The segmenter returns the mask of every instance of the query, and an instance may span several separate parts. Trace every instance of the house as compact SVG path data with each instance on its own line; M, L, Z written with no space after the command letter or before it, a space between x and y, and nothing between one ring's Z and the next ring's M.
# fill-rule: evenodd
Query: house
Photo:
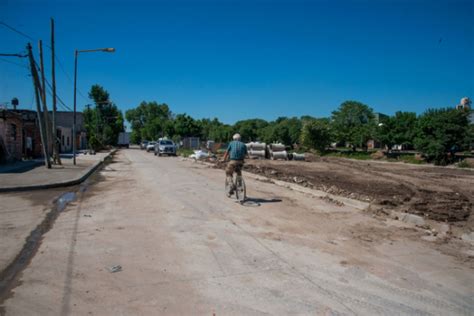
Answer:
M9 162L26 158L40 158L43 154L40 129L36 111L26 110L22 110L2 108L0 111L0 162ZM72 152L72 138L73 112L68 112L60 111L56 113L56 136L60 143L60 152ZM87 141L83 115L81 112L76 112L76 146L77 150L87 149ZM49 112L50 118L53 112Z
M63 111L56 111L56 126L57 130L56 135L60 143L60 152L64 153L72 151L72 130L74 118L73 112ZM87 136L84 124L84 120L83 113L79 112L76 112L76 150L82 150L87 148ZM49 115L52 115L51 111Z
M41 157L43 153L42 150L41 136L36 111L26 110L17 110L17 112L21 114L22 118L23 127L22 131L23 141L23 158L34 158Z
M21 114L20 114L15 111L4 109L0 109L0 162L9 162L17 160L21 160L23 155L23 135L22 131L23 127L22 118Z

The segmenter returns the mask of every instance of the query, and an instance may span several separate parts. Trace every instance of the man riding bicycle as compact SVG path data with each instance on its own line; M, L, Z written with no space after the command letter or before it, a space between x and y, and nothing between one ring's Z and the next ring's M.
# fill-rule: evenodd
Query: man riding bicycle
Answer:
M240 141L242 137L238 133L233 135L233 141L230 142L228 147L224 155L223 159L224 163L229 157L230 159L225 171L228 183L233 183L233 174L235 171L237 175L240 176L242 175L242 169L244 162L245 157L246 159L247 153L247 148L245 144ZM229 196L233 194L234 189L231 185L230 191L226 193Z

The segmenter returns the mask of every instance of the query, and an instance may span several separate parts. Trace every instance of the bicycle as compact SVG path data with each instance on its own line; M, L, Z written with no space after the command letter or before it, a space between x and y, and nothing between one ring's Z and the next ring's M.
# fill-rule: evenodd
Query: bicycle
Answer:
M238 202L242 204L245 202L246 198L246 189L245 182L242 176L236 174L234 178L234 175L231 182L228 178L227 176L225 182L225 187L226 193L229 198L235 193L235 196Z

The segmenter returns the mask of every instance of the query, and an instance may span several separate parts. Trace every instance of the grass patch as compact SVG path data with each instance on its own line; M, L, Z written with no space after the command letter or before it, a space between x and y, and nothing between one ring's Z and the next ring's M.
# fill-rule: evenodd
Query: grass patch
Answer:
M415 155L409 154L405 154L407 155L400 155L398 158L398 160L404 162L404 163L417 164L426 164L426 161L424 160L417 159L416 160Z
M371 156L372 152L359 151L355 151L355 152L351 150L352 151L346 151L328 152L324 154L324 156L337 157L347 158L359 160L368 160L372 159Z

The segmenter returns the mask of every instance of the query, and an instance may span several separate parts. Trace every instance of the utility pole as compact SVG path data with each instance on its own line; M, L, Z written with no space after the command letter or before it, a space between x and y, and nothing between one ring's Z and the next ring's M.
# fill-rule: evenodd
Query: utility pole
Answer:
M47 145L48 154L52 154L52 146L51 127L47 105L46 98L46 91L45 76L43 59L43 55L42 40L39 40L40 65L41 69L42 91L43 91L42 96L43 109L44 119L46 129Z
M52 101L52 128L53 150L53 161L61 166L61 162L59 154L59 142L57 137L56 116L57 99L56 94L55 66L55 52L54 29L54 20L55 19L51 18L51 40L52 62L52 94L53 92Z
M39 93L40 90L39 85L39 80L34 59L33 57L32 48L30 43L28 43L27 48L31 71L33 80L33 84L35 88L35 95L37 111L37 116L39 124L41 139L43 150L44 157L45 161L45 165L49 170L51 167L51 163L49 157L48 151L46 147L46 139L45 128L41 112L41 107Z

